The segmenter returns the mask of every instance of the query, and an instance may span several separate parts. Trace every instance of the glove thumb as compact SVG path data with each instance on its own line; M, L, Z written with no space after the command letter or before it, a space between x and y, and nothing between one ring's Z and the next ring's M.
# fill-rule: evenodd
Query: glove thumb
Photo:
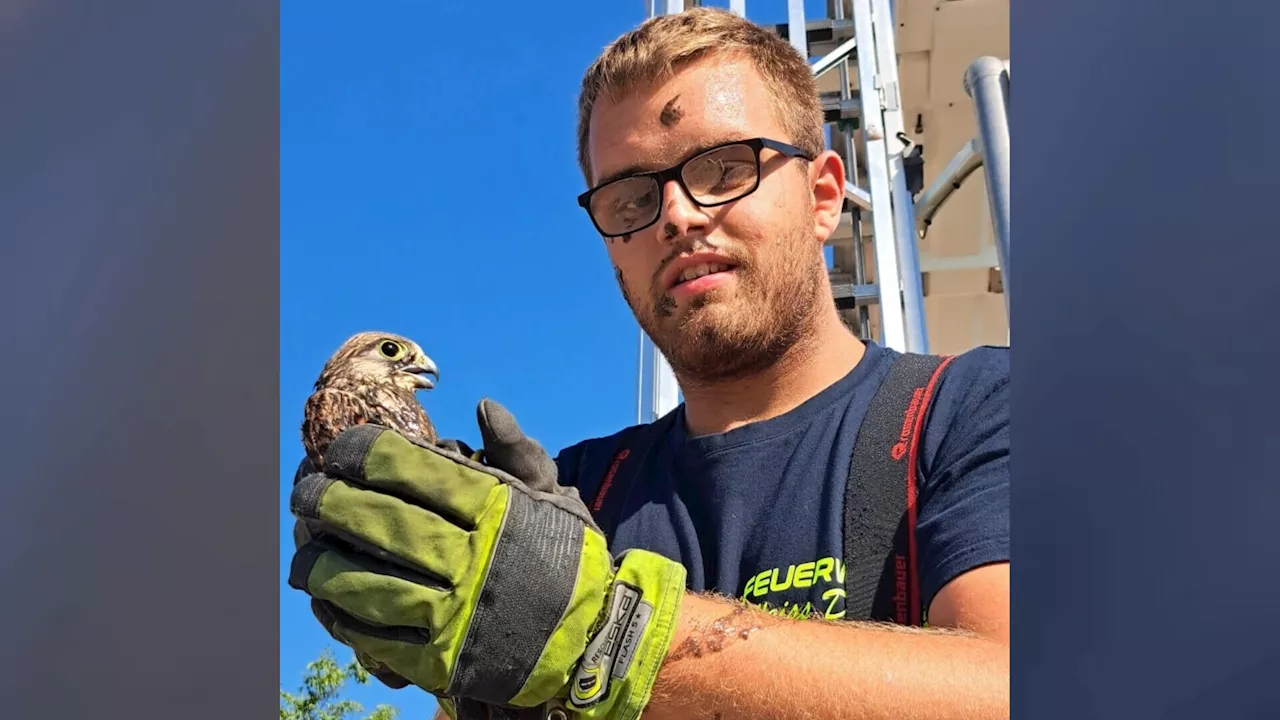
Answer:
M478 404L477 415L486 464L503 471L519 479L532 490L554 494L558 488L557 480L558 472L554 461L540 444L525 435L512 414L505 407L494 401L485 398Z

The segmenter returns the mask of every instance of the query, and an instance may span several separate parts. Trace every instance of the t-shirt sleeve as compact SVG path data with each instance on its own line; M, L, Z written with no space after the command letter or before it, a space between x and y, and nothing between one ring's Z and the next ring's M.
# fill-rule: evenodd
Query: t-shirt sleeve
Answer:
M576 487L580 476L580 469L583 446L582 442L562 449L555 457L554 461L557 467L557 481L561 486Z
M609 436L587 439L560 450L554 460L557 467L559 485L576 487L585 496L593 493L613 461L613 455L617 448L619 441L637 428L631 427Z
M956 357L939 382L921 442L919 498L917 533L920 553L921 593L926 609L940 589L962 573L983 565L1009 561L1009 449L1010 431L1009 348L980 347Z

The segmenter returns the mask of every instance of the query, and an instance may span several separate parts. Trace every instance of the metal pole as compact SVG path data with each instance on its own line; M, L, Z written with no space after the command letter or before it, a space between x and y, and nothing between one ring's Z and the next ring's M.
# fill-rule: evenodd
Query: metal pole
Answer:
M648 375L650 392L649 421L655 420L665 415L676 407L680 402L678 382L670 365L661 352L641 329L642 359L639 370L640 393L643 394L646 375L644 368L643 358L646 346L652 358L651 371ZM650 17L680 13L685 10L685 0L653 0Z
M643 380L644 366L645 340L645 334L642 329L638 329L638 357L637 368L638 378L637 387L636 424L643 424L643 392L644 384Z
M870 0L853 0L854 25L858 51L856 64L862 111L866 169L872 205L871 218L876 259L876 271L884 346L901 351L906 351L906 334L897 246L894 236L891 187L888 173L884 118L881 104L876 96L878 75L874 33Z
M982 158L979 140L971 139L958 151L930 185L920 196L916 206L916 230L918 234L923 234L947 199L959 188L970 174L982 166Z
M914 213L914 201L907 187L902 154L905 148L898 136L904 132L904 127L894 26L889 0L874 0L872 14L880 91L883 95L884 136L889 143L887 164L892 197L892 208L899 259L899 270L903 291L905 338L906 351L916 353L929 353Z
M1007 63L991 56L985 56L974 61L966 71L964 81L965 92L972 98L982 147L984 173L1002 276L1004 298L1007 312L1010 299L1009 233L1010 215L1010 142L1008 114L1009 72Z
M807 30L805 18L804 0L788 0L788 32L790 44L799 52L802 57L808 60L809 56L807 42Z

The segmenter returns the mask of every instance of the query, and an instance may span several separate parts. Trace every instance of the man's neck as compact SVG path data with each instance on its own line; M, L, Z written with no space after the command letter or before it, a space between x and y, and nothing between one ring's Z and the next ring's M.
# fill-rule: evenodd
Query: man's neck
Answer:
M824 314L818 322L816 330L795 346L780 360L760 373L742 379L711 384L682 384L687 430L692 437L725 432L741 426L779 416L799 406L848 374L864 356L865 346L840 320L834 311Z

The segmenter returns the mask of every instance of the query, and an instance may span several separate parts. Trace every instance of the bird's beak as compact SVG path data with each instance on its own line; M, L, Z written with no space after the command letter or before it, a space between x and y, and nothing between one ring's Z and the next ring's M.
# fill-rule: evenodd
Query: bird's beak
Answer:
M434 362L429 358L425 356L420 356L417 363L404 368L400 371L414 376L414 383L418 388L430 390L434 388L435 384L439 379L439 372Z

